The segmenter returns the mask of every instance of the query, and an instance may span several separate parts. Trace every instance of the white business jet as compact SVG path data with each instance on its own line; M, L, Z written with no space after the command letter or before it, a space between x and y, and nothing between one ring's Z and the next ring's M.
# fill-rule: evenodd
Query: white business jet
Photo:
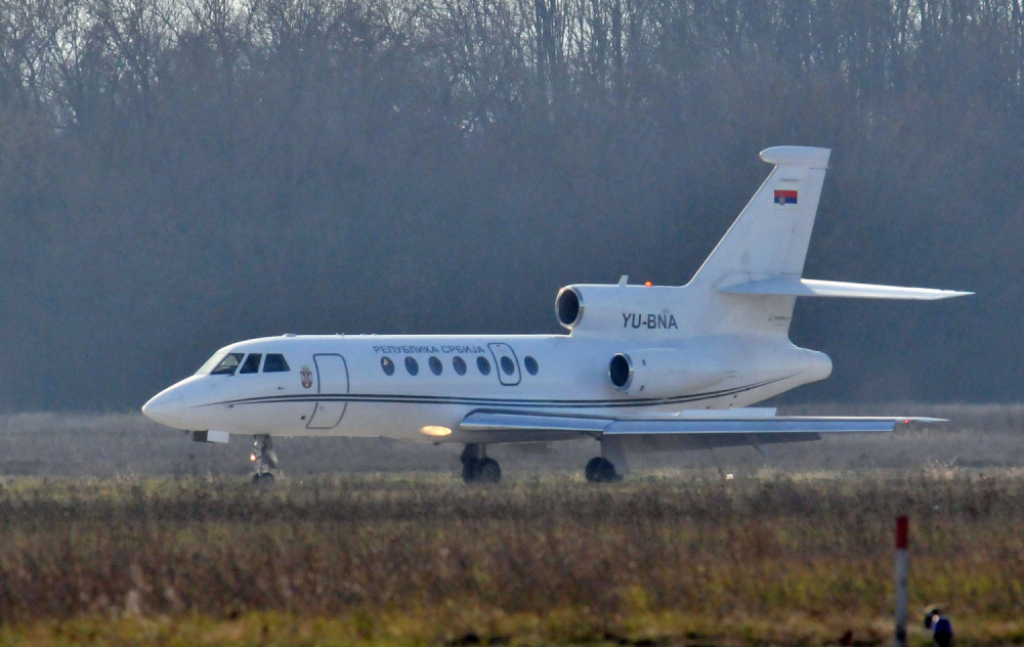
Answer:
M801 277L830 152L827 148L787 147L767 148L760 157L776 167L690 282L679 288L629 284L625 276L617 285L573 285L560 289L554 305L559 323L570 331L568 335L460 336L283 336L242 341L221 349L192 376L155 395L141 410L148 418L171 427L192 431L196 441L227 442L230 434L253 435L254 482L272 481L277 462L271 440L272 436L372 436L461 444L464 480L496 483L501 475L499 464L486 453L489 444L593 438L601 450L585 467L588 481L616 481L627 469L627 454L640 449L723 447L819 439L822 433L892 431L896 424L934 419L885 417L781 417L772 409L746 407L804 384L825 379L833 369L828 355L794 346L788 336L796 296L932 300L971 294L967 292L812 280Z

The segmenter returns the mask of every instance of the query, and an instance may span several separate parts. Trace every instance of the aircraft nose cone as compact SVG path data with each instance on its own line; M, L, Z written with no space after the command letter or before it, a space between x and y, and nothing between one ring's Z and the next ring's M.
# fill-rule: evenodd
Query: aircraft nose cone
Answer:
M182 423L184 411L182 395L172 390L159 393L142 406L142 412L148 419L163 425L175 428L185 428Z

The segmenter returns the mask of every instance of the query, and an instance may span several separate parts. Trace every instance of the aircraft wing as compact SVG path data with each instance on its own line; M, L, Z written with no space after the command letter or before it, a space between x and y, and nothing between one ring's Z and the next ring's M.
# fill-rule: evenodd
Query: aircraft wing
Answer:
M591 417L523 412L476 410L465 416L452 440L486 443L531 442L610 437L644 439L656 445L702 448L741 445L756 445L819 439L822 434L880 432L893 431L897 424L945 422L941 419L920 417L828 417L763 415L773 409L741 410L716 412L702 411L688 415L649 417Z

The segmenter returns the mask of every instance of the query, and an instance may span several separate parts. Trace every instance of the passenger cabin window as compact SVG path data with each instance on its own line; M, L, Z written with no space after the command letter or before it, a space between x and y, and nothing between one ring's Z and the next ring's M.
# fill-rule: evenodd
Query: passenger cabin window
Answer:
M538 371L539 367L536 359L531 356L524 357L524 365L527 371L531 375L536 375Z
M210 373L212 375L233 375L238 367L244 355L243 353L228 353L217 365Z
M441 362L437 357L431 356L428 361L430 369L434 375L441 375L443 370L443 366Z
M453 367L458 375L465 375L467 371L467 366L465 361L459 356L455 356L452 361Z
M267 354L263 368L263 373L276 372L286 372L290 371L290 367L282 354Z
M389 376L393 375L395 371L395 366L393 361L388 357L382 357L381 362L381 366L384 373Z
M251 353L246 358L239 370L239 374L252 373L258 373L260 364L262 358L262 354L256 353Z
M514 374L515 370L515 365L512 359L507 356L502 356L500 360L501 369L506 375L510 376Z
M477 356L477 363L478 369L482 375L489 375L491 368L490 364L487 359L481 356Z
M413 376L417 375L419 370L417 361L412 356L407 356L405 359L405 363L408 373Z

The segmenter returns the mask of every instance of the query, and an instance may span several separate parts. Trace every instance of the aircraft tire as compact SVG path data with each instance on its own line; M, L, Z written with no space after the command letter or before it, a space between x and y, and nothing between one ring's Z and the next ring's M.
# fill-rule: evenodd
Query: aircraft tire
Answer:
M500 482L501 476L501 471L500 466L496 460L490 458L486 458L479 461L476 465L474 471L474 481L481 483L496 483Z
M254 474L252 478L252 483L257 486L266 487L273 486L275 482L275 477L270 473L262 473L258 474Z
M595 457L588 462L585 468L585 477L588 482L614 482L621 478L616 471L613 463L602 457Z
M480 461L476 459L463 460L462 477L465 483L471 483L476 480L477 468Z

